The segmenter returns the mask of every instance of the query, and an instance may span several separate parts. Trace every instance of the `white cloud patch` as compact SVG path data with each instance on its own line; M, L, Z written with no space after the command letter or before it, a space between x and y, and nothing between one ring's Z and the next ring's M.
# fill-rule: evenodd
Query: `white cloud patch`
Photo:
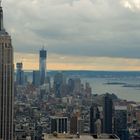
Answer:
M128 8L133 11L135 11L139 10L140 12L140 0L123 0L121 1L124 6L124 7Z

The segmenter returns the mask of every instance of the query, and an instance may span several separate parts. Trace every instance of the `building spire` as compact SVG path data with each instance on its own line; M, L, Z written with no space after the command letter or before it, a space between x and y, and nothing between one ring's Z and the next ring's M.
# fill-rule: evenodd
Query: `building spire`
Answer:
M0 31L4 30L3 23L3 10L1 4L2 0L0 0Z

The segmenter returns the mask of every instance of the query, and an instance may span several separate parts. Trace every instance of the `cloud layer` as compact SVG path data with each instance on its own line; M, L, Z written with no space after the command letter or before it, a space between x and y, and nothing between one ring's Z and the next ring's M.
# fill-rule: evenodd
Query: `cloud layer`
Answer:
M22 53L38 53L38 51L44 44L48 50L50 54L64 55L68 56L89 57L101 57L130 58L140 58L139 51L140 53L140 27L139 29L140 21L140 4L139 0L74 0L13 0L3 1L5 24L6 28L12 36L15 52Z

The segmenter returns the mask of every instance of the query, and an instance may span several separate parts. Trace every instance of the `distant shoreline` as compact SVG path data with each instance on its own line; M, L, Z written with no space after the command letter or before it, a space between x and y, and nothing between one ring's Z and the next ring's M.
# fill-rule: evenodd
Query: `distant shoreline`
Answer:
M112 85L124 85L128 83L118 82L108 82L103 84Z
M135 77L140 78L140 71L93 71L81 70L83 71L77 70L61 71L54 70L52 71L48 70L47 72L48 76L54 76L56 73L61 72L66 76L70 77L71 76L76 76L85 77L94 78L92 77L97 78L122 78L127 77L125 78L131 77ZM23 71L27 74L31 74L33 72L31 71L25 71L27 70ZM16 74L16 71L15 72Z

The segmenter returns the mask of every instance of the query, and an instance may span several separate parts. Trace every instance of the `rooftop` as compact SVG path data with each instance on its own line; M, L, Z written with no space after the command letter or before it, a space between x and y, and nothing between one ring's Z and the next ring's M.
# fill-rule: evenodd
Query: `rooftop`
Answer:
M91 136L93 136L93 139L108 140L119 140L119 137L117 135L113 134L106 134L96 135L96 134Z
M58 134L57 137L53 135L49 135L45 134L44 136L44 140L92 140L96 139L103 140L120 140L116 135L112 134L108 135L109 134L101 134L100 136L94 135L90 136L92 135L80 135L79 139L76 135L64 134Z
M127 110L127 106L115 106L115 110Z
M49 118L54 119L67 119L69 117L57 116L52 116Z

